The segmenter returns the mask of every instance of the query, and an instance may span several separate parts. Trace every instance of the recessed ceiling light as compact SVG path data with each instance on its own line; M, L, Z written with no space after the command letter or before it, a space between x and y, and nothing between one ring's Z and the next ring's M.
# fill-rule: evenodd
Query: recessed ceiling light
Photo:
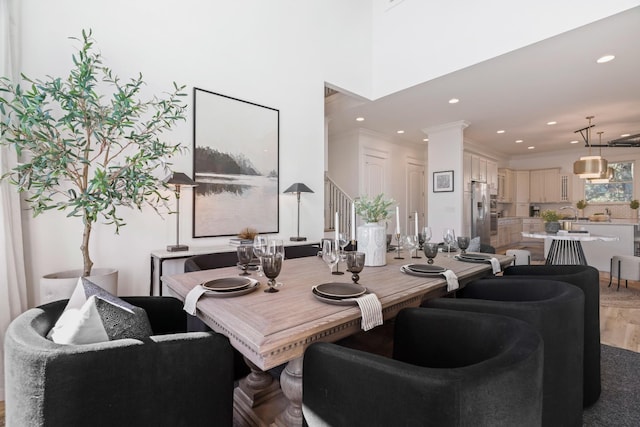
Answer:
M455 98L453 98L448 101L451 104L455 104L459 102L459 99Z
M627 137L631 135L627 133L625 134L619 135L622 137Z
M535 146L529 146L526 148L530 150L535 149Z
M554 125L558 123L555 121L550 121L546 123L548 124L546 125Z
M615 57L614 55L605 55L597 59L597 63L604 63L612 61Z
M571 143L569 144L576 144L580 142L577 140L573 140L569 142Z
M360 121L359 122L366 120L365 119L364 117L358 117L357 116L356 121Z
M403 130L399 130L398 129L397 134L403 134L406 132Z
M516 143L521 143L524 141L521 139L519 139L514 142Z
M424 138L423 140L424 142L428 142L429 140L429 138Z
M499 130L495 133L501 134L505 133L505 130Z

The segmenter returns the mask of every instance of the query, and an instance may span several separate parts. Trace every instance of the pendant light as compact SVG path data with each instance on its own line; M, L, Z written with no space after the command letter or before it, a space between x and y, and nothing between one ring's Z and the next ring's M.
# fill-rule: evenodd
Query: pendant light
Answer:
M582 157L578 161L574 162L573 169L575 174L584 179L598 179L607 174L608 161L600 156L591 156L591 149L590 139L591 129L591 121L594 116L585 117L589 120L589 125L586 129L586 136L585 141L589 149L589 155Z
M614 169L611 167L607 167L603 174L600 177L596 178L587 179L587 182L591 184L605 184L609 182L614 179L615 173ZM603 133L602 131L598 132L599 138L600 156L602 149L602 142L601 138Z

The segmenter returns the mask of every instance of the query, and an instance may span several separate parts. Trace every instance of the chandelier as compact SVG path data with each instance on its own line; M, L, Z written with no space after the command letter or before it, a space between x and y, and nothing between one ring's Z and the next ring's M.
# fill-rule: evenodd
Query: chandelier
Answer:
M588 116L589 125L585 128L575 131L576 133L580 132L584 139L589 149L589 155L582 157L577 161L574 162L573 166L574 174L579 175L580 178L587 179L601 179L607 176L608 172L608 162L599 155L597 156L591 155L591 146L590 142L591 130L592 126L591 121L595 116Z
M608 167L601 176L597 178L590 178L586 181L591 184L605 184L609 182L614 179L615 173L614 169L612 167ZM602 131L598 132L599 137L599 141L600 153L601 155L602 145Z

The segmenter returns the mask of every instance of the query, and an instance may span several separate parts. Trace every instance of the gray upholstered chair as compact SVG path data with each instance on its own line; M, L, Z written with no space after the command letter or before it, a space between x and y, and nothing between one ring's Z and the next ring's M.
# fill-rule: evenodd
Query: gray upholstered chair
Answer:
M177 426L232 425L233 401L233 359L232 348L227 338L217 333L186 333L186 315L179 300L166 297L121 297L126 301L146 310L154 335L145 340L124 339L85 345L63 345L52 342L46 336L66 306L67 300L61 300L25 311L10 324L5 335L5 386L6 424L13 427L54 426Z
M582 427L583 385L583 349L584 295L579 288L564 282L537 279L523 280L501 278L492 278L473 281L457 292L456 298L437 298L423 303L423 307L495 314L510 316L527 322L538 331L544 342L544 360L542 425L551 427L560 426Z
M433 309L409 308L401 311L395 321L393 359L329 343L314 343L305 351L303 371L303 413L307 425L354 426L464 426L540 426L541 420L543 346L541 336L527 323L510 317L487 314Z
M575 265L531 265L529 266L515 266L507 267L503 273L505 279L521 279L525 280L536 279L544 279L557 280L569 283L582 289L585 298L584 319L584 341L583 406L588 407L594 404L598 399L601 393L601 363L600 320L599 312L600 306L600 300L599 273L597 269L591 266Z

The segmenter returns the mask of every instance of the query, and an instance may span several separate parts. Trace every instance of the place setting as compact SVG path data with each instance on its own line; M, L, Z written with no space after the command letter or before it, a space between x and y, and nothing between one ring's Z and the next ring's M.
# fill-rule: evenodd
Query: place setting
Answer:
M438 243L433 243L425 242L423 246L423 251L428 260L427 264L421 263L405 264L400 267L400 271L405 274L421 277L429 277L444 276L447 282L447 291L452 291L459 288L458 280L456 275L453 271L437 265L433 265L434 260L437 256L438 252Z
M500 273L498 272L502 271L500 263L497 258L496 258L490 254L476 253L472 253L466 252L467 247L468 249L470 239L467 237L458 237L458 245L461 249L460 253L454 256L454 259L465 262L476 263L490 263L492 266L492 270L493 274Z
M197 302L203 295L218 298L223 298L234 297L247 294L256 290L260 285L259 281L255 279L247 277L226 277L207 281L194 287L185 297L184 310L190 314L195 315Z

